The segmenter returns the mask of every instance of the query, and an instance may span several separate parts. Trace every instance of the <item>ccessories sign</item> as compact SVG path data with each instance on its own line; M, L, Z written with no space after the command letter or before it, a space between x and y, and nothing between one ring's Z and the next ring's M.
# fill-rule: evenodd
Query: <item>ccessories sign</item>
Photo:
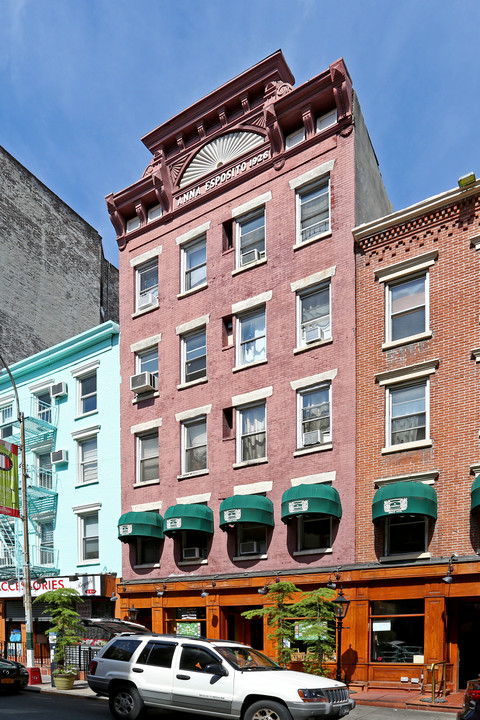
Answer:
M20 517L19 491L18 482L18 446L0 439L0 514L16 517Z

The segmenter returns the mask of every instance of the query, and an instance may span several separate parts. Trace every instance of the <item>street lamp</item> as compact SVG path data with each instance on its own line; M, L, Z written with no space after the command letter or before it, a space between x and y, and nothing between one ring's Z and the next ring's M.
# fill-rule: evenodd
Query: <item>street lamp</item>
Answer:
M350 601L345 598L342 587L340 588L338 596L332 601L334 604L334 613L336 618L337 640L336 659L337 663L336 674L336 680L341 682L341 636L344 617L345 619L349 607Z
M136 622L139 610L134 607L133 602L132 605L128 610L128 618L130 622Z

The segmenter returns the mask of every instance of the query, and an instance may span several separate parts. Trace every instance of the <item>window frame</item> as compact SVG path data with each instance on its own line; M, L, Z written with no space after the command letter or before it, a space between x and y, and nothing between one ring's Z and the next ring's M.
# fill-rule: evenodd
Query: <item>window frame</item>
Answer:
M142 486L159 482L160 469L159 466L159 429L156 427L135 435L136 453L136 464L135 485ZM150 460L156 457L157 459L157 477L146 480L142 480L142 471L143 465L146 460ZM146 457L142 457L142 445L144 441L153 439L155 436L156 440L156 446L157 454Z
M309 548L305 547L305 518L303 515L299 515L296 519L295 525L296 541L296 553L301 554L313 554L323 552L331 549L333 541L333 516L314 516L307 518L307 522L317 522L320 520L329 524L328 537L329 542L325 545L319 545L313 548Z
M0 405L0 439L6 438L11 436L13 432L13 425L15 421L14 412L14 404L12 400L10 400L1 404ZM7 410L9 413L7 418L6 416ZM11 432L6 432L9 430ZM7 421L11 420L11 422Z
M39 547L38 548L38 561L41 566L54 566L55 562L54 531L54 519L49 519L38 523L38 535L37 533ZM45 550L51 550L51 553L46 553L47 557L51 556L50 562L44 562L45 556ZM45 533L49 535L51 539L45 539ZM45 529L49 526L48 530Z
M268 527L257 523L253 524L249 523L239 523L236 525L235 542L236 560L243 559L247 560L257 557L264 557L267 555L268 547ZM246 542L258 542L265 547L259 548L258 552L248 553L241 553L240 546ZM259 539L245 540L245 535L247 531L258 534Z
M136 374L140 374L144 372L148 372L155 376L158 380L159 374L159 359L158 344L151 346L135 352L135 366ZM155 354L156 358L156 371L148 370L142 367L142 364L144 357L150 354Z
M235 218L235 266L237 270L243 269L266 260L266 207L263 205L254 209L249 212ZM253 252L253 250L242 253L242 238L246 237L242 233L242 228L248 223L255 220L263 216L263 250L258 251L260 256L251 261L244 263L242 261L243 256L249 252Z
M77 408L78 416L81 417L89 415L98 412L98 377L97 368L93 369L76 377L77 385L77 401L78 403ZM83 382L95 376L95 392L83 394ZM84 401L92 397L95 397L95 408L90 410L84 410Z
M324 342L332 339L332 302L331 281L329 280L310 286L296 292L297 326L297 348L306 348L313 346L317 343ZM328 329L325 333L324 337L308 342L304 338L304 325L313 324L316 320L327 316L319 316L313 320L303 323L302 319L303 309L303 303L306 298L312 295L328 290Z
M140 312L158 306L159 278L158 256L157 256L139 264L134 267L135 273L135 311ZM141 285L142 275L155 267L156 269L156 284L153 284L143 291L141 289ZM143 296L146 296L150 294L154 296L154 300L152 302L142 303L140 301Z
M423 539L423 549L415 550L405 549L398 552L391 552L391 520L395 521L398 517L392 516L385 517L384 524L384 552L386 558L394 558L407 555L412 556L422 556L428 552L429 527L430 528L428 516L412 516L413 519L409 522L402 523L403 528L408 524L420 525L422 522L424 526ZM402 518L402 515L397 516Z
M98 467L98 434L97 433L90 435L81 437L76 440L77 444L77 457L78 461L77 470L77 485L81 486L93 483L98 482L99 478ZM84 448L85 444L94 441L95 441L95 460L86 461L85 459ZM95 463L95 477L89 480L85 480L86 466Z
M193 476L199 474L203 474L208 472L208 431L207 414L203 414L187 419L181 421L181 476ZM187 454L189 450L193 450L197 447L205 447L205 467L194 470L187 470L188 463L187 460L188 456ZM187 444L189 428L194 425L199 425L203 423L205 427L205 445L194 445L188 446Z
M181 384L188 384L200 382L207 379L207 337L206 324L188 332L183 333L180 337L181 341ZM202 334L204 335L205 342L203 346L204 350L204 354L194 358L197 360L200 358L205 358L205 363L204 374L198 377L192 379L188 379L187 374L188 352L187 343L190 340Z
M235 339L236 351L236 368L244 368L267 361L267 317L266 304L249 309L235 315L236 325ZM264 322L263 329L263 334L250 340L243 340L243 330L245 326L245 322L255 316L258 316L263 313ZM264 349L263 358L255 359L250 362L242 362L243 348L249 343L255 343L263 338L264 340Z
M331 207L331 183L330 172L326 174L302 185L296 188L296 241L297 245L302 246L331 233L332 216ZM314 223L306 228L302 228L302 212L303 202L301 198L317 190L325 190L324 194L327 196L328 216L327 220L321 220ZM327 227L316 232L304 239L303 234L310 227L315 227L315 225L323 225L326 221Z
M97 564L100 559L100 545L99 541L100 537L99 516L99 509L87 511L78 514L79 530L79 563L84 564L94 563ZM96 556L88 558L86 557L85 546L86 541L91 539L96 539L97 543L97 552ZM85 535L85 523L87 519L92 517L96 517L97 535Z
M297 450L313 450L331 446L333 442L332 397L332 380L326 380L308 386L297 388ZM303 397L318 390L323 390L328 388L329 426L329 439L321 442L310 444L305 444L304 439L305 432L303 428L305 423L313 421L304 420L303 413L304 408L303 403ZM306 431L309 432L316 432L314 431Z
M207 264L208 260L207 255L207 233L203 232L196 237L189 240L181 245L181 294L190 293L194 292L206 286L207 284ZM205 261L194 267L187 269L187 264L189 252L202 244L204 245L205 251ZM202 268L203 266L205 269L203 280L192 287L187 287L187 275L195 270Z
M235 406L236 450L236 465L251 465L264 462L268 460L267 435L267 404L265 398L245 404ZM260 432L243 434L243 415L246 411L260 407L264 407L263 423L264 445L265 449L264 456L247 459L243 459L243 438L261 434Z
M424 270L407 275L385 283L385 342L388 344L404 344L408 343L410 339L430 333L430 274L427 268ZM424 301L423 306L416 306L424 308L424 327L419 333L411 333L398 338L393 339L393 334L392 289L401 285L405 285L413 280L421 278L424 278Z
M386 386L385 448L390 449L402 449L402 445L407 449L413 446L431 443L430 412L430 378L426 376L392 384ZM404 443L392 443L393 403L393 394L404 389L424 385L425 421L425 438Z

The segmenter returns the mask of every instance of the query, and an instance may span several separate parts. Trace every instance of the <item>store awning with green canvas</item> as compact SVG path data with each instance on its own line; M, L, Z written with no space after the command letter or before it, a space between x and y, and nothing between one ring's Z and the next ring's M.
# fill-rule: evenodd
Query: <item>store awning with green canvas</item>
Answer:
M477 475L473 482L471 490L471 511L477 510L480 506L480 475Z
M429 485L420 482L412 481L404 481L383 485L376 493L373 500L372 509L372 520L374 521L397 514L416 515L427 516L436 519L437 515L437 496L435 490Z
M225 530L231 525L235 525L241 523L250 523L274 527L274 510L272 501L268 498L258 495L236 495L223 500L220 506L220 527Z
M132 511L126 513L121 516L118 522L118 539L124 542L128 542L138 537L162 540L164 538L163 527L163 520L161 515L155 512L138 512Z
M196 531L213 534L214 530L213 513L212 509L205 505L197 504L178 504L168 508L165 513L164 518L164 534L170 537L183 530Z
M284 492L282 497L281 514L282 520L285 524L297 516L326 515L340 519L342 515L342 510L340 498L338 491L329 485L325 484L301 484L290 488Z

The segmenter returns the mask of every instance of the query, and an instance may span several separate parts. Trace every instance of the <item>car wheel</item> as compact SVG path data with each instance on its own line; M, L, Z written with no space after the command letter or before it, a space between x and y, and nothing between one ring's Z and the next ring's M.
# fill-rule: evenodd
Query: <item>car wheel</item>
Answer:
M252 704L246 711L244 715L244 720L292 720L292 716L286 707L280 703L267 699L259 701Z
M111 714L118 720L137 720L143 709L143 702L137 689L131 686L119 686L112 691L109 695L109 706Z

